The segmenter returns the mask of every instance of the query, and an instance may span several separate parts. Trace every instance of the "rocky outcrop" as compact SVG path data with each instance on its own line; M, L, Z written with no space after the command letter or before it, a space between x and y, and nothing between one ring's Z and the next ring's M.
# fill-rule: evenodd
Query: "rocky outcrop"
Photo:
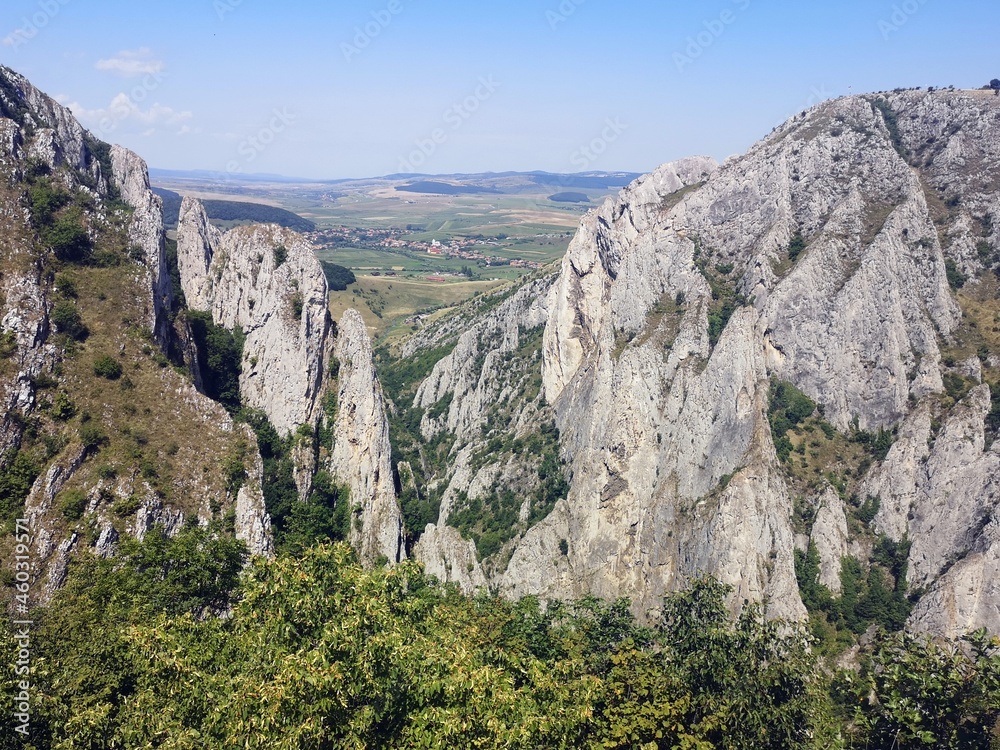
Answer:
M990 409L990 386L978 385L950 412L936 435L932 435L931 417L926 408L917 410L900 429L900 434L882 466L872 474L866 486L869 493L883 501L875 525L896 542L907 537L912 543L909 561L909 581L913 587L930 588L930 593L919 602L911 621L917 629L954 636L982 626L1000 633L1000 582L997 561L1000 551L1000 532L996 521L1000 504L1000 442L987 443L983 422Z
M414 549L414 557L422 563L426 573L445 583L454 583L465 593L470 595L486 586L487 582L478 561L475 544L471 541L463 538L458 530L446 525L429 524L424 531Z
M164 234L161 199L152 193L149 183L147 166L143 160L131 151L117 145L111 147L110 153L113 183L119 191L122 199L132 210L128 231L130 241L142 252L147 278L139 281L150 290L151 309L148 320L149 326L162 349L167 349L169 342L169 314L172 304L172 289L164 251Z
M820 561L819 583L835 594L840 594L842 590L841 575L841 562L849 553L849 535L847 518L842 500L832 487L828 487L821 497L809 540L815 545Z
M70 110L42 92L21 75L6 67L0 65L0 115L14 121L22 130L27 128L34 132L28 144L27 156L40 160L53 168L64 165L73 170L84 171L99 181L102 177L99 163L92 160L86 143L85 132Z
M246 541L251 554L269 554L272 544L261 492L261 464L246 426L236 427L227 413L163 363L152 343L167 347L171 289L165 258L160 201L150 192L146 163L128 150L103 144L81 128L70 112L6 68L0 68L0 212L5 218L0 255L0 465L5 469L16 459L40 472L25 499L23 513L31 531L33 592L44 600L62 584L70 557L87 548L102 556L112 555L122 535L141 536L157 524L172 534L193 516L203 524L235 507L237 536ZM93 246L94 258L115 258L115 271L63 261L54 270L41 215L24 198L28 189L47 184L66 193L69 204L56 218L79 220ZM117 385L91 383L93 351L113 355L126 369ZM238 452L248 466L239 497L224 488L219 465L223 457ZM72 310L89 330L83 345L62 334L50 318L57 305ZM141 412L124 391L140 393ZM124 442L135 464L121 461ZM109 298L117 300L115 310L100 309ZM58 417L50 411L54 402L62 404Z
M240 388L242 402L263 411L280 434L288 435L301 425L315 427L323 416L322 401L327 389L337 387L339 408L332 427L333 445L326 465L320 465L312 448L298 444L293 448L294 476L301 500L308 497L316 468L326 468L349 489L352 512L350 539L364 561L372 565L383 557L393 564L403 558L401 513L395 492L385 407L373 363L371 342L358 312L347 311L337 333L327 310L328 283L311 246L295 232L272 225L239 227L223 234L211 225L200 202L186 198L182 204L178 229L178 256L183 290L190 308L210 311L216 324L230 329L239 328L245 333ZM330 363L336 358L338 377L335 385L329 378Z
M325 276L311 246L295 232L273 225L254 225L235 228L223 234L210 225L201 202L186 197L182 205L178 227L178 261L184 295L190 309L211 312L215 323L228 329L241 328L245 334L240 391L245 404L264 411L276 429L285 436L303 424L315 426L320 416L320 400L325 387L326 369L333 334L327 306L328 289Z
M339 324L335 353L339 366L338 377L337 412L333 427L334 442L329 461L330 472L349 488L352 508L351 542L363 560L372 564L382 557L394 564L405 557L402 541L402 521L394 485L388 423L381 388L375 373L371 344L363 319L356 310L346 310Z
M990 406L989 387L980 384L954 409L941 399L945 375L977 383L996 378L965 352L959 365L944 364L942 350L953 348L966 324L948 282L952 264L971 277L989 267L1000 236L990 213L1000 203L998 102L977 92L902 92L834 100L795 117L747 152L719 167L706 158L669 163L586 216L546 297L542 376L546 407L554 410L570 493L504 551L511 559L503 571L482 561L487 580L512 594L632 596L640 613L655 607L662 595L702 572L711 572L734 587L734 609L744 599L766 599L772 616L803 617L794 574L789 474L776 456L767 417L771 382L788 380L817 402L833 427L847 437L894 429L897 442L863 477L849 469L850 494L882 501L872 532L910 541L910 586L930 586L932 606L919 606L913 622L942 631L995 622L988 598L997 554L991 535L998 501L996 451L988 446L983 423ZM439 520L425 554L441 569L441 540L457 496L473 495L479 483L508 482L510 474L465 452L482 426L476 418L498 395L481 387L520 327L513 314L499 322L497 339L466 333L417 389L425 441L447 431L457 437ZM818 501L812 539L820 550L822 583L837 592L841 558L868 554L872 541L856 541L841 498L831 489ZM407 354L448 339L447 323L417 336ZM444 416L435 407L452 397ZM468 544L455 538L456 556Z
M271 520L266 508L262 489L263 481L263 463L259 449L250 453L250 462L246 469L246 478L237 493L235 501L235 513L234 526L236 538L245 543L250 554L271 557L274 551L273 539L271 529ZM253 445L256 439L248 425L243 424L234 426L242 435L247 444Z
M983 529L973 548L947 572L933 589L919 601L909 621L910 629L956 639L979 628L985 628L993 634L1000 632L1000 524L992 517Z
M353 517L350 535L352 545L364 561L373 562L383 556L391 562L397 562L405 557L402 542L403 524L392 476L392 450L389 444L389 425L382 396L382 389L375 375L371 344L365 324L357 310L347 310L340 320L335 355L339 363L337 399L337 414L333 427L334 442L329 464L331 473L350 488Z

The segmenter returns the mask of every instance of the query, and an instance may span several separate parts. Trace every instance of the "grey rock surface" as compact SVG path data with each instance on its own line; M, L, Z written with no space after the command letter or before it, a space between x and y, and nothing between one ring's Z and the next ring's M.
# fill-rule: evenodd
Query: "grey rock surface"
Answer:
M331 474L349 487L353 514L350 539L362 560L370 564L384 556L392 564L406 557L402 536L402 518L395 492L388 421L381 388L375 372L370 338L360 313L352 309L344 313L339 323L335 354L339 362L338 383L338 407L333 429L334 443L329 460Z

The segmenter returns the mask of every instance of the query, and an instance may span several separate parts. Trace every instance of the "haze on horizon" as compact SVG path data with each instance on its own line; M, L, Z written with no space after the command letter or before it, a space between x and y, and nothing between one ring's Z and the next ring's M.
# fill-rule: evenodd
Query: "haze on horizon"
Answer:
M611 171L647 172L662 162L698 153L721 158L741 152L789 116L833 96L911 86L977 88L1000 74L1000 61L991 20L995 6L985 0L893 0L803 3L726 0L689 4L639 0L624 5L592 0L513 0L502 5L375 0L330 6L313 0L297 0L279 7L253 0L102 1L99 8L79 0L9 0L0 33L0 60L67 105L96 136L128 146L157 168L278 174L319 179L375 176L399 172L456 173L545 170L550 172Z

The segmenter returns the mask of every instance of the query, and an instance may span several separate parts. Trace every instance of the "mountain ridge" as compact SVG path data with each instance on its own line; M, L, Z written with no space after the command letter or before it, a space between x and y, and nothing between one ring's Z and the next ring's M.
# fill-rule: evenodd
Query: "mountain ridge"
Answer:
M150 192L145 164L130 151L97 143L63 108L3 68L2 158L10 186L5 203L29 208L5 248L3 328L7 363L0 372L7 406L0 436L0 471L32 462L26 506L39 534L36 579L57 587L72 551L86 545L110 555L120 534L228 518L257 553L269 554L309 507L335 537L349 539L368 565L414 557L447 583L545 599L629 596L636 616L651 617L664 597L706 572L732 587L731 611L761 600L770 616L850 630L875 621L954 636L981 626L1000 633L1000 568L997 316L998 224L991 213L1000 196L1000 107L989 92L900 92L833 99L789 120L743 155L719 164L702 156L666 164L632 182L585 216L564 260L500 292L483 296L414 333L397 356L373 348L356 314L334 325L326 309L327 282L307 242L278 226L241 227L224 234L210 226L197 200L182 205L175 269L170 265L159 200ZM253 413L246 424L206 397L197 322L219 341L232 337L229 372ZM154 411L138 412L129 402L132 387L206 426L208 449L187 467L173 455L192 456L190 443L167 444ZM124 285L111 307L105 286L116 273ZM200 486L185 474L197 464L210 479ZM816 581L802 573L815 558Z

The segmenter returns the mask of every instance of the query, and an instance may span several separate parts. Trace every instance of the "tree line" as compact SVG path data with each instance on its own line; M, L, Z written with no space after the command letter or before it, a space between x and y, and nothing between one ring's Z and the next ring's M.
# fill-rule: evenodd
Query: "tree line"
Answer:
M71 565L66 584L48 606L34 611L31 738L24 744L7 711L1 716L0 748L345 748L830 748L997 747L1000 712L1000 643L979 632L960 643L939 643L906 634L879 635L861 652L859 669L840 670L823 663L804 628L766 620L759 606L745 603L738 618L729 617L726 586L706 576L664 599L661 615L648 625L637 623L626 600L608 602L593 598L546 606L533 598L511 601L485 594L469 597L426 576L415 562L365 570L345 543L318 544L274 560L254 559L244 571L246 551L225 526L232 518L204 528L191 523L172 539L155 528L142 541L126 540L113 560L84 555ZM15 695L12 634L5 618L1 627L0 693Z

